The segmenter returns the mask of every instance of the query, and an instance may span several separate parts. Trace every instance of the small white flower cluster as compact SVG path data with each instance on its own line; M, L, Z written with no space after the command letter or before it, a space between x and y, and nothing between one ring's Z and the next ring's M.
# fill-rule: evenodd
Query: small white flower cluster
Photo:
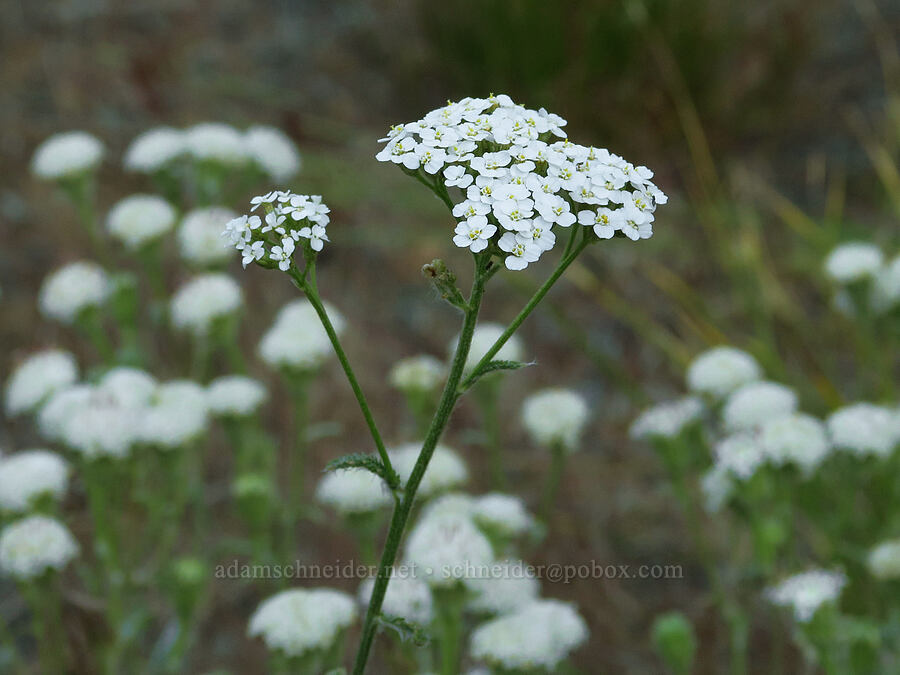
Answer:
M467 515L448 511L437 511L422 517L409 534L406 544L406 562L416 566L417 573L430 585L438 588L451 587L459 583L465 583L469 575L469 570L491 565L494 561L494 554L490 541Z
M35 353L20 363L12 372L6 383L5 394L5 404L7 415L12 416L34 411L56 391L74 383L78 377L78 367L74 357L68 352L52 349Z
M629 431L630 436L635 439L669 439L678 437L684 430L700 419L704 409L703 401L695 396L688 396L656 405L644 411L632 424Z
M619 232L634 240L651 237L655 207L668 199L650 180L654 174L644 166L636 167L608 150L578 145L564 139L566 120L543 109L535 111L516 104L506 94L484 98L467 98L432 111L419 121L394 126L382 141L387 144L375 157L380 161L393 163L429 182L453 203L453 214L458 220L453 241L458 246L476 252L487 250L504 255L507 269L522 270L556 245L555 227L568 228L576 223L591 228L595 236L606 240ZM450 199L448 190L456 187L461 195Z
M884 254L879 247L872 243L856 241L842 244L833 249L825 261L824 266L825 275L840 289L835 297L835 305L840 311L852 315L857 311L856 303L867 302L871 309L880 314L889 312L900 306L900 254L886 262ZM856 297L841 287L860 287L868 292L868 297Z
M900 578L900 540L891 540L883 542L870 551L867 560L868 567L873 576L882 580L887 580Z
M837 601L847 581L846 576L840 572L820 570L812 570L789 577L767 591L767 596L774 605L792 608L796 621L803 623L809 622L823 605Z
M316 491L316 497L319 501L345 516L372 512L390 506L391 497L386 484L380 477L363 468L347 468L329 472L321 480Z
M828 431L832 442L836 448L849 451L859 456L869 455L884 458L891 454L900 444L900 413L887 407L866 403L857 403L838 409L827 418Z
M417 492L417 496L425 498L459 486L468 480L468 471L465 464L456 451L446 446L439 444L435 449ZM404 484L408 481L421 451L421 443L409 443L387 451L394 469Z
M733 347L721 346L709 350L699 355L689 366L686 377L689 390L719 400L745 384L760 379L762 372L758 362L749 354Z
M490 566L486 576L475 576L466 580L466 586L472 595L467 604L469 609L479 613L497 615L509 614L537 600L540 594L540 583L521 560L507 560Z
M884 259L883 253L876 245L864 242L848 242L840 245L833 249L826 259L824 265L825 273L833 282L843 285L850 284L873 277L882 266Z
M243 304L243 296L240 285L229 275L221 273L208 273L196 277L187 282L175 293L170 302L170 315L173 326L201 337L208 335L215 322L224 320L235 315Z
M266 126L254 126L242 132L226 124L205 122L195 125L183 131L170 127L160 127L149 130L134 139L125 154L124 164L127 169L143 173L153 173L171 168L176 161L186 156L200 162L215 162L232 167L255 165L273 180L282 181L292 178L300 170L301 160L295 144L279 129Z
M55 181L69 179L93 170L99 165L103 158L105 150L101 141L89 133L77 131L55 134L40 144L33 155L31 166L32 173L40 179Z
M162 197L146 194L135 194L120 200L109 211L106 221L107 231L130 251L136 251L158 240L174 227L177 217L175 207Z
M554 672L558 665L572 652L585 642L588 636L588 629L584 620L570 604L554 600L538 600L521 607L514 612L485 623L475 630L470 639L470 654L474 659L485 662L492 666L511 671L530 671L537 670Z
M249 620L248 635L252 637L261 637L269 650L279 652L289 657L299 657L310 652L327 650L334 645L340 634L355 621L357 614L356 606L352 597L340 591L324 588L309 589L293 589L281 592L262 602Z
M232 210L218 205L190 210L185 214L178 228L176 237L181 257L192 266L204 268L220 266L231 260L232 250L222 242L222 228L238 214Z
M419 355L400 360L394 365L389 374L389 381L392 386L401 391L408 394L420 394L434 392L445 379L446 371L445 365L438 359L429 355Z
M506 537L518 537L531 529L535 521L521 500L515 496L499 493L489 493L474 499L472 506L472 516L476 523L490 532L497 532Z
M86 261L79 261L67 265L51 273L43 282L39 296L39 307L42 314L47 317L70 325L86 310L101 306L112 293L112 285L104 269L95 263Z
M335 353L326 332L313 306L304 297L286 304L280 311L273 324L260 340L258 351L262 360L273 368L304 371L314 371ZM344 331L345 321L341 313L325 301L325 311L339 336Z
M775 382L760 381L748 383L736 390L728 397L722 410L722 422L727 431L748 431L758 428L770 420L796 411L798 402L796 393L790 388Z
M330 219L328 206L322 202L321 196L295 194L289 191L274 191L255 197L251 201L251 212L261 205L265 212L262 217L258 215L243 215L228 222L223 233L233 247L242 253L242 263L245 267L253 261L270 268L276 266L284 272L290 269L298 242L312 252L320 252L328 238L326 229Z
M505 327L500 324L492 322L484 322L477 325L472 336L469 353L464 368L465 372L469 373L475 367L504 332ZM524 353L524 346L519 336L513 334L494 356L492 360L522 361ZM458 338L452 341L449 346L449 352L451 356L455 351L457 344Z
M427 583L413 575L402 575L393 574L384 597L382 607L382 613L389 618L402 618L412 623L422 626L428 626L433 618L434 611L432 593ZM364 607L368 607L374 587L374 579L366 579L361 585L358 592L359 603Z
M254 414L265 401L268 395L265 386L257 380L243 375L229 375L217 378L208 385L206 390L208 411L213 415L224 417L246 417Z
M5 527L0 535L0 571L18 580L27 581L41 576L49 570L61 570L78 554L79 546L68 529L56 519L39 515L32 515L16 521Z
M525 428L536 444L546 447L560 447L568 452L574 452L578 447L581 435L588 421L589 409L585 399L577 393L566 389L552 388L539 391L527 398L522 405L521 417Z
M42 449L34 449L20 452L0 458L0 510L11 512L25 512L33 505L35 500L45 496L50 496L55 500L62 497L68 486L69 467L58 454Z

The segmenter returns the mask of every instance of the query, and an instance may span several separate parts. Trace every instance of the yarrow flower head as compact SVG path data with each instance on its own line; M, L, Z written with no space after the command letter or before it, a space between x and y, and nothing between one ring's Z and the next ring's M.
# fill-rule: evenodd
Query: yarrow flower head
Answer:
M211 273L196 277L182 286L171 299L170 310L172 323L177 328L189 331L198 336L204 336L208 334L215 321L225 319L234 315L243 304L243 295L240 287L234 279L228 275L220 273Z
M206 432L208 424L208 399L205 389L195 382L188 380L173 380L158 386L140 416L139 435L141 442L164 449L169 449L181 447L199 438Z
M468 472L464 462L456 452L448 447L438 444L435 449L428 467L416 494L425 497L457 487L468 480ZM390 460L401 480L404 484L409 478L418 459L422 444L410 443L389 451Z
M411 394L432 392L437 389L444 379L446 374L445 365L438 359L429 355L420 355L403 359L397 362L390 371L389 380L392 386L405 393Z
M661 403L646 410L639 415L632 424L629 431L631 437L637 439L674 438L678 436L688 427L699 420L704 410L703 400L695 396L687 396L672 401Z
M265 386L257 380L243 375L229 375L217 378L210 383L207 388L207 405L211 414L226 417L244 417L254 414L265 401L268 395Z
M526 508L522 500L514 496L500 493L489 493L479 497L472 502L472 516L475 522L489 533L498 533L506 537L515 537L526 533L534 524L533 518Z
M35 176L45 180L65 180L93 170L102 160L105 150L100 140L88 133L80 131L74 131L54 135L45 140L36 150L32 159L31 169Z
M34 410L53 393L74 383L78 376L77 362L71 354L62 350L50 349L33 354L16 367L7 381L6 388L5 403L7 414L13 416Z
M221 236L222 228L237 215L233 210L219 206L215 206L191 210L185 214L177 232L177 239L182 259L197 267L219 266L227 262L231 256L230 250L222 241Z
M392 502L387 486L381 478L367 470L359 468L347 468L329 472L321 480L316 491L317 500L331 507L343 515L360 514L376 511L387 506Z
M847 581L846 576L840 572L820 570L813 570L789 577L776 586L771 588L767 592L768 599L775 605L792 608L795 618L798 622L805 623L810 621L821 606L837 601Z
M890 311L900 305L900 256L897 256L875 274L871 295L870 303L875 311L882 313Z
M326 331L319 320L314 307L305 299L298 299L281 308L273 324L263 336L259 344L258 351L263 361L273 368L290 370L311 371L320 367L334 352ZM343 316L329 303L325 302L324 306L331 322L339 335L343 332L345 324Z
M439 512L420 519L409 535L406 545L406 561L415 565L416 572L434 587L451 587L461 582L465 584L470 570L489 565L493 562L493 551L489 540L466 515L449 512Z
M33 515L17 521L5 527L0 535L0 571L19 580L26 581L40 576L49 570L61 570L77 555L79 548L73 536L65 526L54 518L38 515Z
M505 327L497 323L490 322L478 323L473 334L468 355L465 366L465 372L469 372L475 367L504 332ZM494 356L493 360L521 361L524 353L523 341L514 333ZM453 340L450 345L450 353L452 354L456 348L457 340Z
M900 540L890 540L880 544L870 551L867 560L868 567L871 573L877 578L882 580L895 579L900 578Z
M533 111L515 103L506 94L484 98L466 98L430 112L420 121L394 126L382 140L386 145L375 157L380 161L394 163L412 175L416 175L450 203L457 222L452 242L475 253L486 250L503 257L508 270L522 270L556 244L555 228L584 227L586 236L607 239L619 233L633 240L651 237L656 205L667 203L667 197L651 182L652 172L645 167L633 165L607 150L579 145L566 140L564 119L543 109Z
M525 428L536 444L548 447L559 446L569 452L576 451L581 434L588 420L589 408L583 397L574 391L556 388L541 390L527 398L523 403L521 416Z
M761 369L755 359L749 354L733 347L721 346L709 350L696 357L689 367L686 376L688 388L692 391L718 398L723 398L742 385L760 379Z
M65 461L58 455L47 450L35 449L16 453L0 459L0 510L11 512L23 512L28 510L38 498L49 496L55 499L61 498L67 488L69 469Z
M413 575L403 575L393 574L385 595L382 606L382 613L389 618L402 618L409 622L423 626L429 626L433 616L433 600L430 588L427 583ZM365 608L369 604L374 586L374 579L367 579L361 584L358 594L359 601Z
M128 251L136 251L149 244L158 240L173 228L177 217L176 210L168 201L156 195L136 194L121 200L113 206L107 217L107 229L112 236L122 242Z
M743 480L748 480L767 459L766 451L757 435L745 432L728 436L717 443L714 448L716 462L716 466L727 471L736 478Z
M822 462L832 449L823 423L810 415L796 413L772 419L760 428L760 442L768 460L776 465L793 464L799 467L806 476L810 475Z
M860 456L871 455L879 457L887 457L900 443L900 415L889 408L868 403L856 403L836 410L827 419L828 432L835 447L852 452Z
M244 141L251 157L256 163L272 180L280 182L292 178L300 170L301 162L299 153L295 145L287 135L277 128L266 126L252 126L244 132Z
M354 622L357 612L353 598L345 593L327 588L312 589L292 589L278 593L261 603L250 619L248 633L252 637L261 637L270 650L280 652L289 657L299 657L308 653L328 650L336 641L342 632Z
M849 284L870 278L881 268L883 261L883 253L876 245L865 242L850 242L837 246L827 257L824 265L825 273L833 282L843 285Z
M72 323L86 310L102 305L112 292L112 285L106 273L100 265L86 261L79 261L65 266L55 271L46 278L41 288L39 299L40 310L47 317L66 323Z
M132 141L125 153L123 161L125 168L131 171L143 173L154 173L167 168L187 151L186 135L183 131L169 127L158 127L145 131Z
M283 271L290 269L295 251L303 251L308 255L320 252L328 240L326 228L330 220L330 210L320 196L295 194L289 191L275 191L252 198L251 203L251 214L262 205L262 211L258 214L240 216L229 221L222 233L230 245L241 253L244 267L253 262L268 268L277 267Z
M203 162L216 162L221 164L234 166L246 163L249 158L249 153L242 135L239 131L227 124L215 122L207 122L194 125L185 131L185 140L187 151L195 160Z
M485 623L475 630L470 639L470 652L473 658L499 668L512 671L543 671L554 672L560 662L587 640L588 626L572 605L556 600L538 600L522 606L514 612Z
M791 389L781 384L770 382L753 382L743 386L731 394L727 400L722 411L722 417L725 428L732 431L747 430L755 428L774 418L795 413L797 406L797 396Z

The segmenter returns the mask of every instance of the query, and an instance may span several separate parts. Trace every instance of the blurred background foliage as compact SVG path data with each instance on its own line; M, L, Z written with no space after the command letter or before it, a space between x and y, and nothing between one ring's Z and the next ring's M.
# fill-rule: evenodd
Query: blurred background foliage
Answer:
M596 640L582 655L588 671L645 672L654 669L647 630L655 612L678 605L699 617L702 644L716 643L714 617L705 625L702 574L695 575L653 455L636 451L623 436L637 404L677 391L685 362L704 346L729 341L753 351L771 375L799 389L806 409L820 414L843 400L879 393L881 375L847 345L847 321L834 313L820 269L823 255L840 239L872 238L892 254L899 242L900 176L896 165L900 135L900 4L883 0L763 0L753 3L713 0L569 0L561 4L536 0L260 0L248 4L229 0L0 0L0 237L4 366L37 344L74 344L62 330L39 322L33 297L47 271L90 251L70 211L28 176L28 161L37 142L57 131L82 128L106 140L111 154L101 174L101 204L149 187L116 167L121 151L139 131L157 124L185 125L204 120L277 124L298 143L305 165L293 189L323 194L334 210L333 240L323 259L323 293L347 314L358 332L348 349L370 357L361 376L367 389L377 390L393 360L422 350L442 355L456 320L428 294L417 270L439 254L464 275L465 256L448 248L449 224L440 205L405 176L375 162L376 140L391 123L416 119L447 99L505 91L527 106L547 108L569 119L569 134L654 168L658 185L673 196L649 242L611 242L592 251L523 332L544 366L517 375L524 387L563 382L591 393L597 414L589 451L573 459L571 486L562 499L560 525L535 562L576 562L593 558L625 563L680 561L687 569L684 582L580 581L553 594L580 600ZM485 310L489 318L508 319L538 277L508 275ZM293 292L252 271L246 274L249 303L268 318ZM320 450L319 462L355 449L362 430L352 420L345 439ZM345 400L340 378L332 378L318 405L322 414ZM375 405L382 418L401 426L398 401L386 396ZM522 442L514 420L521 396L505 401L510 445ZM265 325L248 325L242 338L249 353ZM526 453L514 460L513 475L542 459ZM188 273L172 265L170 286ZM463 409L456 424L464 428L472 415ZM250 195L240 194L228 205L240 208Z

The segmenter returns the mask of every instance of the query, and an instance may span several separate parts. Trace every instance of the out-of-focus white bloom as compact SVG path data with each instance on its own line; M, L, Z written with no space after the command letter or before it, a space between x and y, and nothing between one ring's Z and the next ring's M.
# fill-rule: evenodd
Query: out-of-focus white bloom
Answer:
M528 512L521 499L511 495L499 493L490 493L479 497L474 501L472 515L476 522L491 532L499 532L507 536L518 536L528 531L533 526L533 518Z
M751 382L734 391L728 398L722 412L723 425L727 430L736 431L753 429L777 417L794 413L797 407L797 396L789 387L773 382Z
M769 600L775 605L792 608L796 621L804 623L810 621L821 606L825 604L837 601L847 581L846 577L843 573L823 570L812 570L789 577L777 585L767 590L766 594Z
M382 613L389 618L402 618L412 623L422 626L429 626L433 616L433 601L430 588L425 582L411 575L407 576L401 576L395 573L390 580L382 605ZM374 579L369 578L362 582L358 594L358 598L361 605L368 607L374 587Z
M39 306L44 316L66 323L72 323L84 310L102 305L110 295L112 286L103 268L93 262L79 261L65 266L55 271L44 280L39 294Z
M177 240L182 258L191 264L203 267L219 265L228 261L232 254L230 248L223 243L222 232L228 222L235 218L237 214L232 210L218 206L214 206L192 210L185 214L177 231Z
M207 399L205 389L200 385L190 380L173 380L158 386L150 406L144 410L141 416L139 433L142 441L148 444L163 448L175 448L180 447L198 438L206 432L208 421Z
M170 308L171 320L175 327L202 336L208 334L214 322L234 315L242 305L243 299L241 288L234 279L226 274L218 273L209 273L194 278L182 286L171 299Z
M875 274L871 296L872 307L879 312L886 312L900 305L900 256L897 256Z
M755 359L750 354L732 347L722 346L713 348L697 356L688 368L686 379L688 388L692 391L710 395L717 398L724 397L743 385L759 379L762 371Z
M895 540L897 539L883 542L870 551L867 560L868 568L875 577L882 580L886 580L900 578L900 540Z
M81 173L93 170L102 160L105 151L102 142L91 134L80 131L74 131L53 135L40 144L32 157L31 169L34 175L45 180L56 180L65 179Z
M760 441L767 458L775 464L796 464L806 476L811 474L821 463L829 453L831 448L824 424L810 415L796 413L771 420L762 426L760 432Z
M256 162L264 172L277 182L281 182L291 178L299 171L301 164L300 156L294 143L286 134L277 128L266 126L252 126L244 133L244 140L248 153Z
M340 633L352 624L356 618L357 612L353 598L346 593L326 588L310 589L293 589L281 592L262 602L250 619L248 633L252 637L261 637L269 650L281 652L290 657L297 657L314 650L326 650L334 644Z
M173 228L177 217L176 209L166 200L159 196L146 194L137 194L122 199L114 205L107 216L106 226L110 234L116 239L123 243L128 250L135 251L147 244L159 239Z
M41 408L38 415L38 426L42 435L47 439L53 441L64 441L65 426L69 419L78 411L88 405L95 389L88 385L74 385L62 389L51 395L47 401Z
M506 614L537 600L540 590L540 584L523 561L506 561L487 566L483 575L479 573L468 577L465 582L467 587L473 594L468 603L469 608L475 611L493 614Z
M837 246L828 256L825 261L824 268L826 275L833 281L840 284L849 284L873 276L883 264L883 253L876 245L865 242L851 242Z
M186 130L185 139L187 150L195 159L203 161L212 161L228 165L239 165L248 161L249 157L247 148L241 133L227 124L207 122L194 125Z
M466 373L470 371L476 366L505 330L504 326L496 323L486 322L477 325L473 334L470 349L465 366ZM492 360L522 361L524 348L520 339L514 334L494 356ZM450 346L450 354L455 351L457 342L455 339Z
M437 389L445 378L445 366L440 360L430 355L420 355L403 359L397 362L390 371L389 380L392 386L406 393L428 393Z
M86 403L70 411L62 422L61 441L87 458L105 457L124 458L139 439L140 425L143 423L141 409L122 405L112 394L94 389Z
M857 403L842 408L834 412L828 417L827 424L832 442L836 448L848 450L858 455L873 455L886 458L900 443L900 416L897 412L885 407L867 403Z
M728 469L723 464L714 464L701 478L700 485L704 498L704 507L708 513L717 513L731 496L733 488L733 482Z
M490 241L506 253L504 264L513 271L522 269L556 244L557 235L552 228L589 227L584 236L609 238L619 233L633 240L651 237L656 205L666 203L667 197L650 180L654 174L645 167L636 167L608 150L582 146L565 140L565 119L544 110L530 110L513 102L506 94L484 98L467 98L430 112L418 122L394 126L381 142L387 143L375 159L396 164L425 181L435 181L441 193L452 201L452 211L457 220L453 242L457 246L477 252L485 249Z
M766 452L759 438L753 434L741 432L730 436L718 442L715 446L715 454L717 464L728 471L734 476L743 480L749 479L766 460Z
M568 452L577 450L581 434L588 420L589 410L585 399L574 391L558 388L543 389L528 397L523 403L521 415L524 427L536 444L549 447L560 446Z
M359 468L337 469L324 475L317 488L316 496L319 501L333 508L338 512L345 515L371 512L388 506L391 502L390 494L386 485L380 477L367 470Z
M171 163L187 151L185 132L174 128L162 126L145 131L133 140L126 151L123 161L124 167L128 170L145 173L153 173L165 168Z
M420 518L422 520L439 515L450 514L472 518L474 514L475 504L476 499L467 494L455 492L440 495L424 506Z
M470 654L475 659L496 667L516 671L544 670L552 672L573 651L586 641L588 634L587 625L572 605L554 600L539 600L526 605L511 613L483 624L474 631L470 639Z
M435 449L418 489L417 495L427 497L458 486L468 480L468 473L465 464L458 454L449 447L439 444ZM393 467L404 484L408 481L420 453L421 445L416 443L408 443L388 452Z
M687 396L651 407L640 414L631 425L629 432L631 437L637 439L674 438L678 436L689 426L700 419L704 409L703 400L694 396Z
M290 303L281 309L272 326L263 336L259 345L259 353L262 359L273 368L286 368L306 371L318 369L325 360L333 355L333 348L326 332L313 306L305 299L300 299ZM342 315L329 303L324 303L327 314L336 331L340 335L343 331L345 323Z
M74 357L69 353L61 350L49 349L32 354L15 368L6 383L5 404L7 414L11 416L34 410L53 393L74 383L78 376L78 368Z
M207 402L210 413L221 416L246 416L255 413L267 397L267 391L264 385L259 381L249 377L240 375L221 376L213 381L207 386Z
M48 494L55 499L61 498L67 488L69 471L66 463L59 455L44 449L35 449L20 452L0 458L0 509L13 512L27 511L35 499Z
M148 404L151 398L155 393L158 383L154 377L145 371L137 368L127 367L116 367L105 373L98 383L97 387L99 391L112 397L117 404L127 408L137 408Z
M46 516L34 515L17 521L5 527L0 534L0 571L19 580L26 581L43 575L47 570L62 570L78 553L78 545L69 530L57 520Z
M448 587L467 580L473 571L493 563L493 551L489 541L468 517L451 513L443 513L420 519L409 535L406 545L406 562L416 565L416 574L435 587Z

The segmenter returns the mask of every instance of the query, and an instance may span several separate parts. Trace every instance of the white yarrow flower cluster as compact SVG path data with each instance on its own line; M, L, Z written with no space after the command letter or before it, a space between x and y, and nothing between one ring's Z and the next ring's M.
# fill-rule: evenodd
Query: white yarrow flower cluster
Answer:
M758 363L750 354L732 347L723 346L713 348L697 356L688 368L686 379L688 387L691 391L709 395L715 398L723 398L746 383L761 379L761 369Z
M540 584L524 562L516 560L508 560L487 566L485 575L468 577L465 584L472 595L468 602L469 609L488 614L507 614L537 600L540 592Z
M900 303L900 256L897 256L875 274L871 294L871 306L878 312L884 313L896 308Z
M422 626L429 626L433 616L433 600L430 588L427 583L412 575L406 576L394 574L389 583L382 605L382 613L389 618L402 618L412 623ZM358 594L359 603L366 608L370 601L374 585L374 579L367 579L361 584Z
M492 666L513 671L530 671L539 669L553 672L568 655L586 641L588 634L587 624L570 604L554 600L539 600L526 605L512 613L493 620L482 625L474 631L470 639L470 653L474 659L485 662Z
M52 273L43 282L39 297L39 308L46 317L65 323L72 323L86 310L100 306L106 301L112 290L112 285L106 273L100 265L86 261L78 261L65 266Z
M465 366L465 371L469 372L475 367L504 332L505 327L497 323L485 322L477 325L473 333L469 352ZM517 335L513 334L493 357L493 360L522 361L524 353L524 347L521 340ZM457 338L449 346L450 354L454 354L457 344Z
M321 196L295 194L289 191L274 191L253 198L251 212L262 206L263 215L245 215L229 220L222 234L236 250L242 253L242 263L245 267L253 261L270 268L277 267L283 271L289 270L299 245L311 252L320 252L328 238L326 229L330 219L328 206L322 202Z
M590 227L595 236L606 240L619 232L634 240L651 237L655 208L668 199L650 180L653 174L647 167L636 167L608 150L582 146L565 140L565 120L543 109L537 111L515 104L506 94L487 98L466 98L430 112L420 121L393 126L385 138L386 146L375 156L379 161L395 163L408 172L416 172L452 201L457 224L453 240L456 245L477 252L488 249L505 256L506 268L519 271L554 247L557 238L553 228Z
M406 545L406 562L416 566L416 574L435 587L451 587L460 582L465 583L471 571L493 563L493 551L489 540L476 526L468 516L449 512L440 512L421 518L409 534Z
M523 402L521 416L524 427L536 444L548 447L558 446L569 452L577 450L581 434L588 420L589 408L584 398L574 391L558 388L552 388L539 391L529 397Z
M837 246L829 255L825 261L824 267L826 275L834 282L843 285L849 284L872 277L881 267L883 263L883 253L876 245L865 242L850 242Z
M317 369L329 358L333 356L333 348L326 332L319 319L314 307L305 299L299 299L284 306L278 314L272 326L262 337L258 349L261 358L270 366L277 369L308 371ZM344 331L345 319L330 303L324 302L325 310L336 332L340 335Z
M394 365L389 374L390 385L405 393L428 393L437 389L444 380L446 373L445 365L438 359L429 355L419 355L400 360Z
M868 567L873 576L879 579L884 580L895 579L900 578L900 540L890 540L880 544L870 551L867 560Z
M257 380L243 375L230 375L217 378L207 386L207 404L210 414L227 417L244 417L254 414L265 401L268 395L265 386Z
M831 447L824 423L808 414L796 413L774 419L764 424L760 430L760 442L768 460L776 465L793 464L799 467L805 476L809 476L829 454Z
M187 380L173 380L158 386L148 404L141 412L139 433L141 442L164 449L171 449L181 447L199 438L206 432L208 424L208 400L205 389L195 382Z
M287 135L279 129L268 126L251 126L244 134L244 142L251 157L262 170L274 181L281 182L288 180L297 174L301 166L301 158L295 145Z
M280 652L289 657L299 657L309 652L326 650L333 645L341 633L353 623L357 615L355 603L352 597L340 591L324 588L311 589L293 589L281 592L262 602L250 619L248 633L252 637L261 637L270 650Z
M80 131L74 131L53 135L39 145L32 158L31 169L34 175L45 180L63 180L95 169L101 162L105 151L102 142L91 134Z
M23 512L28 510L38 498L48 495L55 499L61 498L67 489L69 470L65 461L58 454L42 449L35 449L20 452L0 458L0 510L11 512Z
M704 405L701 399L695 396L688 396L656 405L646 410L639 415L632 424L629 431L631 437L637 439L647 439L662 438L667 439L676 438L688 427L699 420L704 410Z
M797 396L791 389L778 383L761 381L748 383L732 393L728 398L722 411L723 426L730 431L752 430L775 418L794 413L797 408Z
M895 411L885 407L867 403L857 403L838 409L827 418L827 427L833 444L837 448L849 451L860 456L871 455L879 457L885 457L892 453L900 443L900 415Z
M49 570L61 570L77 555L79 547L69 530L56 519L39 515L33 515L17 521L5 527L0 535L0 571L23 582L39 577Z
M230 275L219 273L211 273L196 277L183 285L172 298L170 304L171 323L178 329L189 331L198 336L208 335L214 323L235 315L243 303L243 295L239 285Z
M223 244L221 237L222 229L237 215L233 210L218 206L213 206L191 210L184 215L176 235L181 255L186 262L199 267L217 266L226 263L231 257L230 248Z
M6 383L5 406L8 415L13 416L34 410L56 391L73 384L79 375L76 361L70 353L60 350L50 349L33 354L15 368Z
M147 130L133 140L126 151L123 160L124 167L131 171L143 173L154 173L167 168L176 160L187 152L187 146L185 133L178 129L163 126Z
M475 499L472 506L472 516L476 523L490 532L497 532L509 537L513 537L521 535L528 531L535 522L520 498L511 495L499 493L488 493Z
M465 464L458 454L449 447L439 444L435 449L426 472L423 477L416 494L424 498L456 487L468 480L468 471ZM408 443L389 451L389 456L394 469L404 484L408 481L421 451L421 444L415 443Z
M843 573L823 570L813 570L789 577L776 586L769 589L766 594L769 600L775 605L792 608L796 621L803 623L810 621L820 607L828 603L836 602L847 582L847 578Z
M241 133L229 125L216 122L203 122L188 128L185 132L185 142L188 153L197 161L215 162L227 165L241 165L249 160L249 153Z
M361 514L379 510L389 505L392 501L387 486L380 477L363 468L347 468L329 472L321 480L316 491L316 499L343 515Z
M122 199L114 205L107 216L106 225L108 232L130 251L136 251L149 244L158 240L173 228L177 217L176 209L166 200L159 196L146 194L137 194Z
M736 478L746 480L752 477L760 466L766 462L767 458L766 451L757 434L741 432L727 437L716 443L714 450L715 454L716 466L727 471Z

